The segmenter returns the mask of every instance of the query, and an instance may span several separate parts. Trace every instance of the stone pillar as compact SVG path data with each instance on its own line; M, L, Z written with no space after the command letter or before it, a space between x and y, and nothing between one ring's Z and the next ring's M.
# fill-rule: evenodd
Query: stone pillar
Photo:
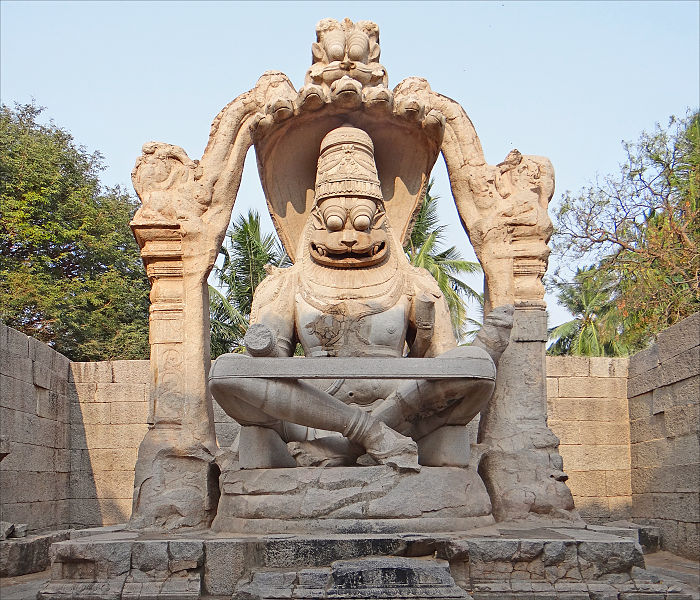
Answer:
M207 273L189 257L180 224L166 221L134 222L132 228L139 244L151 286L150 306L151 388L149 407L149 429L140 447L136 466L131 526L137 527L207 527L213 518L218 498L218 474L213 462L216 447L211 400L208 395L206 381L209 365Z
M570 519L578 517L570 512L574 507L572 495L565 483L566 477L562 470L562 459L558 452L559 440L547 426L547 407L545 357L545 347L547 339L547 315L544 302L534 300L516 302L513 327L509 344L498 364L495 392L486 410L482 412L479 433L479 443L484 445L486 451L478 469L492 500L494 516L499 521L523 518L532 513Z

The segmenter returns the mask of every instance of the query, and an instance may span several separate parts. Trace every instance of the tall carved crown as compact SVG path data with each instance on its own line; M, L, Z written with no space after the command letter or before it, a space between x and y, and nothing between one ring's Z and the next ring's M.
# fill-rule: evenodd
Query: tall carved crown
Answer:
M370 198L378 201L382 201L382 193L374 159L374 147L371 139L366 132L346 124L340 128L331 131L322 140L316 178L315 197L316 203L328 197L343 196L356 196Z

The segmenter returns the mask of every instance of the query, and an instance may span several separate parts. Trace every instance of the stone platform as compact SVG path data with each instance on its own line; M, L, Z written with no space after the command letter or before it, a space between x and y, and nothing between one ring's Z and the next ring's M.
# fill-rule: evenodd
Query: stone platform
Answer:
M52 545L52 578L37 596L44 600L93 599L119 600L233 598L240 600L306 599L337 598L342 600L377 598L508 600L564 599L569 600L691 600L675 582L660 579L646 571L635 530L617 532L621 535L558 523L504 523L466 532L418 534L271 535L217 534L210 532L170 535L141 532L93 530L92 534Z
M323 533L372 533L462 531L494 524L490 500L484 484L473 467L424 467L418 473L401 473L388 466L345 468L314 468L231 470L223 472L221 478L221 498L211 530L221 533L293 533L305 535Z

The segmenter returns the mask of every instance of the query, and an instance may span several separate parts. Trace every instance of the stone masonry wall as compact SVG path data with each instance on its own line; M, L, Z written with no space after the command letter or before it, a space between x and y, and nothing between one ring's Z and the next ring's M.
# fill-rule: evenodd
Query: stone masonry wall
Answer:
M661 542L664 549L696 560L700 558L700 443L698 435L700 416L700 312L658 334L656 344L630 358L628 385L631 443L632 518L637 521L658 526L661 532Z
M630 432L627 402L627 358L567 357L547 356L548 425L560 439L560 450L576 507L588 522L598 522L629 518L631 514L632 498L630 471Z
M69 383L70 361L44 344L0 323L0 432L7 454L0 464L0 520L28 524L30 531L52 528L64 528L70 524L69 490L70 455L69 444Z
M71 453L70 491L71 505L71 523L75 528L123 523L130 518L134 479L134 469L139 445L147 430L149 381L149 361L76 362L71 363L70 443Z

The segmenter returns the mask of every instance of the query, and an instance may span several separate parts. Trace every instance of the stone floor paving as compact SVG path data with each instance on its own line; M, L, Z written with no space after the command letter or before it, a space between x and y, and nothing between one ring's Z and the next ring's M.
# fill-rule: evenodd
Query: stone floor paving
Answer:
M690 594L694 600L700 600L700 563L674 555L663 550L652 554L645 555L646 568L661 578L672 578L683 583L685 588L683 591ZM49 580L50 570L18 577L0 578L0 600L34 600L38 591Z
M700 562L694 561L674 555L669 552L663 551L659 551L652 554L645 555L645 559L646 569L661 578L668 577L675 579L684 584L684 591L691 594L694 600L700 600Z

